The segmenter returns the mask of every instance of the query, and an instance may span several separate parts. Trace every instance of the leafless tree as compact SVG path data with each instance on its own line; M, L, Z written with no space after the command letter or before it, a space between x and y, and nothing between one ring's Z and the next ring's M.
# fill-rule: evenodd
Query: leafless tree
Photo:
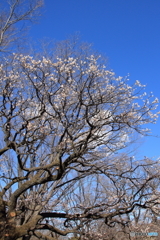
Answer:
M30 21L36 19L39 13L38 11L42 5L42 0L1 0L0 6L3 10L1 11L0 20L0 52L8 52L11 47L14 47L14 51L15 51L15 47L18 43L18 40L22 38L22 30L24 26L25 21Z
M159 179L158 164L153 174L150 168L154 163L146 160L138 162L123 152L132 142L135 134L147 135L147 130L142 126L156 121L157 115L155 111L158 100L152 96L147 96L143 91L144 86L137 80L134 85L130 86L127 78L118 77L111 71L107 70L99 55L92 54L83 46L77 47L66 41L62 48L57 47L52 56L42 56L36 57L20 54L14 54L4 60L0 67L0 125L1 145L0 154L1 158L0 221L0 239L24 240L33 239L58 239L58 235L66 235L70 233L80 234L90 220L102 220L110 227L119 222L119 216L125 216L138 208L151 208L159 204L159 190L152 192L152 186L153 179ZM91 198L84 194L84 190L90 192Z
M98 217L97 218L84 218L80 220L82 225L78 239L88 240L95 239L107 240L116 239L114 240L123 239L132 239L130 235L133 232L138 233L157 232L160 234L158 223L159 211L159 167L157 162L146 159L138 162L127 159L125 155L117 158L119 162L119 166L115 167L114 163L114 159L112 156L112 163L110 166L110 174L100 176L96 175L80 181L75 186L76 190L72 195L73 203L71 203L70 209L82 212L89 212ZM105 223L103 218L98 220L100 213L104 213ZM70 201L66 199L66 203L70 203ZM121 166L120 163L124 163ZM71 197L66 196L70 199Z

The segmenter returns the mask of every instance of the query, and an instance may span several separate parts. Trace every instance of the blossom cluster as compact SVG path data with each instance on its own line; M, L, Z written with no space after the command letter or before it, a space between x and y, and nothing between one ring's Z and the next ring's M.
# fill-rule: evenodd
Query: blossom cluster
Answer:
M128 83L128 78L117 77L113 71L109 71L100 61L100 56L91 55L82 59L69 56L64 59L59 57L52 59L44 57L37 59L31 56L14 54L11 61L8 60L0 65L0 93L1 121L5 124L8 120L12 129L12 136L16 137L19 142L23 139L46 139L49 135L56 136L56 139L64 134L64 130L67 126L68 136L66 133L63 139L65 142L64 146L71 147L74 141L74 146L81 142L86 140L90 131L93 133L88 142L88 146L95 146L105 145L110 149L115 150L119 148L125 147L125 143L129 141L129 136L131 136L133 131L144 133L143 125L156 121L158 115L155 111L159 99L150 100L146 93L138 94L145 87L137 80L132 88ZM73 139L69 136L73 136L74 140Z

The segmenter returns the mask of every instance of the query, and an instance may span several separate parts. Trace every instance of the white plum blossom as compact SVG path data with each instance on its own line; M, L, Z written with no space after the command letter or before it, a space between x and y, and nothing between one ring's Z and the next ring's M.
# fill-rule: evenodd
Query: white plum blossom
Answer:
M72 228L64 225L73 222L74 227L82 220L86 221L90 215L95 219L99 217L102 220L108 216L112 218L114 213L118 216L117 210L131 209L129 203L139 199L139 195L132 199L134 194L139 193L143 187L146 178L148 182L149 177L143 178L142 164L135 164L134 158L129 158L126 149L134 140L137 134L146 135L149 131L148 124L156 122L158 115L156 111L158 99L147 95L144 91L144 86L137 80L133 86L130 85L128 77L118 77L113 71L106 68L100 56L83 54L64 54L49 56L36 57L20 54L15 54L9 59L5 59L0 66L0 127L2 142L0 151L1 157L0 161L1 179L5 181L1 187L6 201L6 191L10 193L6 210L15 216L19 227L20 220L24 220L20 227L34 225L34 229L43 228L46 218L51 222L50 217L41 217L53 213L54 223L64 223L60 231L66 235ZM25 234L31 233L30 227ZM60 222L55 220L62 216ZM148 175L146 164L144 169ZM47 231L50 225L47 222ZM101 182L101 177L106 180ZM35 219L39 219L38 225ZM5 166L9 166L9 171ZM25 207L25 212L21 210ZM100 234L95 235L100 238ZM38 235L38 231L34 231Z

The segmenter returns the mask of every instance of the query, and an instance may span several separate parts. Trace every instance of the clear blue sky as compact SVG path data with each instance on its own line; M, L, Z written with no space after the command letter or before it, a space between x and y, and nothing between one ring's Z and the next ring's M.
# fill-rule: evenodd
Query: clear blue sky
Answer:
M45 0L45 4L42 16L38 24L33 26L30 33L32 38L35 40L46 38L57 40L63 40L77 32L81 35L81 40L89 43L93 43L94 49L108 57L108 66L115 71L117 75L124 76L130 74L131 83L138 80L147 85L146 92L153 92L156 97L160 98L160 0ZM156 157L160 156L160 138L149 137L145 139L143 145L140 146L139 153L140 157L146 156L150 157L154 156ZM160 118L158 124L151 126L154 135L160 135Z

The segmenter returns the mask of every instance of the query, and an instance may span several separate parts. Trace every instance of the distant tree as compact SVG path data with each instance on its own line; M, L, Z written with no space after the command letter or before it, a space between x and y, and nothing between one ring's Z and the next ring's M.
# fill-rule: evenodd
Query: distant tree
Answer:
M13 47L15 52L15 46L18 45L19 41L22 37L22 34L24 27L26 21L31 21L35 19L39 15L39 11L38 11L42 5L42 0L1 0L0 4L1 10L2 8L0 15L0 52L7 52L12 49L10 48Z
M146 135L148 130L142 127L146 124L154 123L158 117L155 111L158 100L146 95L140 82L136 81L134 85L130 86L127 78L116 77L114 72L107 70L100 55L94 54L82 44L79 48L67 41L55 49L52 56L42 56L36 57L20 54L14 54L4 59L0 67L0 134L1 138L0 161L1 172L0 177L0 239L16 240L41 239L58 239L59 235L65 236L70 233L76 233L82 235L83 229L87 226L87 222L93 220L102 220L110 227L119 222L119 218L133 212L135 208L151 208L159 204L157 188L153 193L152 184L154 178L158 179L158 164L153 172L151 171L152 161L145 160L138 162L123 152L131 144L136 134ZM120 222L125 221L125 217Z

